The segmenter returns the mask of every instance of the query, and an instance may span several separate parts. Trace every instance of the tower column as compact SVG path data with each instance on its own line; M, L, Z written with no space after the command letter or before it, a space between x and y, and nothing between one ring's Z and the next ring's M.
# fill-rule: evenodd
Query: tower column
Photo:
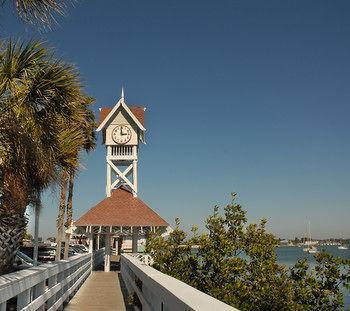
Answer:
M111 196L111 189L112 173L112 169L109 163L107 161L107 166L106 183L106 196L109 197ZM112 148L111 146L107 146L107 159L111 156L112 152Z
M134 157L133 164L133 183L134 187L133 194L134 197L137 197L138 187L138 181L137 162L137 146L133 146L133 153Z

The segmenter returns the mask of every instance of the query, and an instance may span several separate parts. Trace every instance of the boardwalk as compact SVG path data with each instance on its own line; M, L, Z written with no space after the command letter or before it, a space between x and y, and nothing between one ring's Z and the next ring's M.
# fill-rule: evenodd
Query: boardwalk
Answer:
M93 271L92 273L66 307L65 310L72 311L94 311L103 310L107 311L112 310L116 310L121 311L128 310L124 301L123 293L121 288L119 272L111 272Z

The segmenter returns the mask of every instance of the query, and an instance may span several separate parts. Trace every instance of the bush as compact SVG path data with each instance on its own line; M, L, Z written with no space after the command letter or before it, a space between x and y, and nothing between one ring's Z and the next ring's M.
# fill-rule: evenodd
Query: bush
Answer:
M159 233L150 233L147 241L146 250L154 259L153 267L241 310L339 310L343 308L343 295L341 291L341 286L350 287L350 260L336 258L329 254L322 252L315 255L316 266L311 270L306 260L300 260L292 267L288 269L283 265L278 264L275 249L279 243L278 239L272 234L266 231L266 220L261 220L259 224L247 224L246 213L239 204L235 203L236 194L232 194L232 203L225 206L223 215L219 213L219 208L215 206L213 214L208 217L206 221L207 232L199 235L196 227L191 228L192 234L190 238L180 227L180 223L177 218L175 230L166 238L162 237Z

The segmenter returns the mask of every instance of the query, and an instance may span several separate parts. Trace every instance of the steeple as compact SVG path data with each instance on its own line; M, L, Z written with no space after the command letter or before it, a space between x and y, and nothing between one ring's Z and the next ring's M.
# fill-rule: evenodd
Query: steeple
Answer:
M124 99L124 89L122 85L121 92L121 99L125 100Z

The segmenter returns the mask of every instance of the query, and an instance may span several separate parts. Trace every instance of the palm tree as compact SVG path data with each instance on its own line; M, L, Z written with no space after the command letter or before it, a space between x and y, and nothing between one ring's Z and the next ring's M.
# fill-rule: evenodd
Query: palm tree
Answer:
M25 213L27 205L40 206L40 195L48 187L57 183L61 172L75 165L77 161L71 155L69 144L78 141L77 134L68 126L75 123L81 109L89 99L82 92L78 76L74 67L54 58L43 45L37 42L30 42L26 44L7 42L0 50L0 274L6 272L11 268L14 257L25 232L27 220Z
M73 210L72 203L74 183L74 178L76 170L79 168L79 154L81 150L89 151L93 149L95 145L95 141L94 128L95 128L94 117L92 111L88 109L88 106L93 103L92 98L87 98L86 100L76 112L76 116L74 122L65 130L73 132L69 136L70 140L63 139L63 143L68 142L67 148L61 148L66 151L64 157L71 160L67 170L62 172L61 179L61 194L59 204L59 210L57 220L57 231L56 238L57 242L56 251L56 260L60 260L61 248L61 244L63 236L63 230L65 214L66 200L67 202L67 213L66 228L70 227L73 221L72 216ZM70 233L66 233L64 259L68 259L68 252L70 237ZM67 196L67 185L68 187L68 199Z
M77 130L81 133L83 139L81 142L80 148L77 151L77 157L82 148L84 151L88 152L95 148L95 136L94 131L95 127L94 116L91 110L87 110L82 119L82 123L78 126ZM72 170L69 175L68 188L68 194L66 212L67 210L66 228L68 229L73 223L73 194L74 184L75 172L76 171ZM68 254L69 246L71 235L72 234L68 232L66 235L64 253L64 259L68 259ZM92 104L92 98L90 102Z
M40 26L49 27L55 20L55 16L65 14L65 9L67 6L66 2L72 2L74 1L54 0L14 0L13 2L17 12L20 18L27 23L35 24ZM7 0L2 0L0 5L3 5Z

